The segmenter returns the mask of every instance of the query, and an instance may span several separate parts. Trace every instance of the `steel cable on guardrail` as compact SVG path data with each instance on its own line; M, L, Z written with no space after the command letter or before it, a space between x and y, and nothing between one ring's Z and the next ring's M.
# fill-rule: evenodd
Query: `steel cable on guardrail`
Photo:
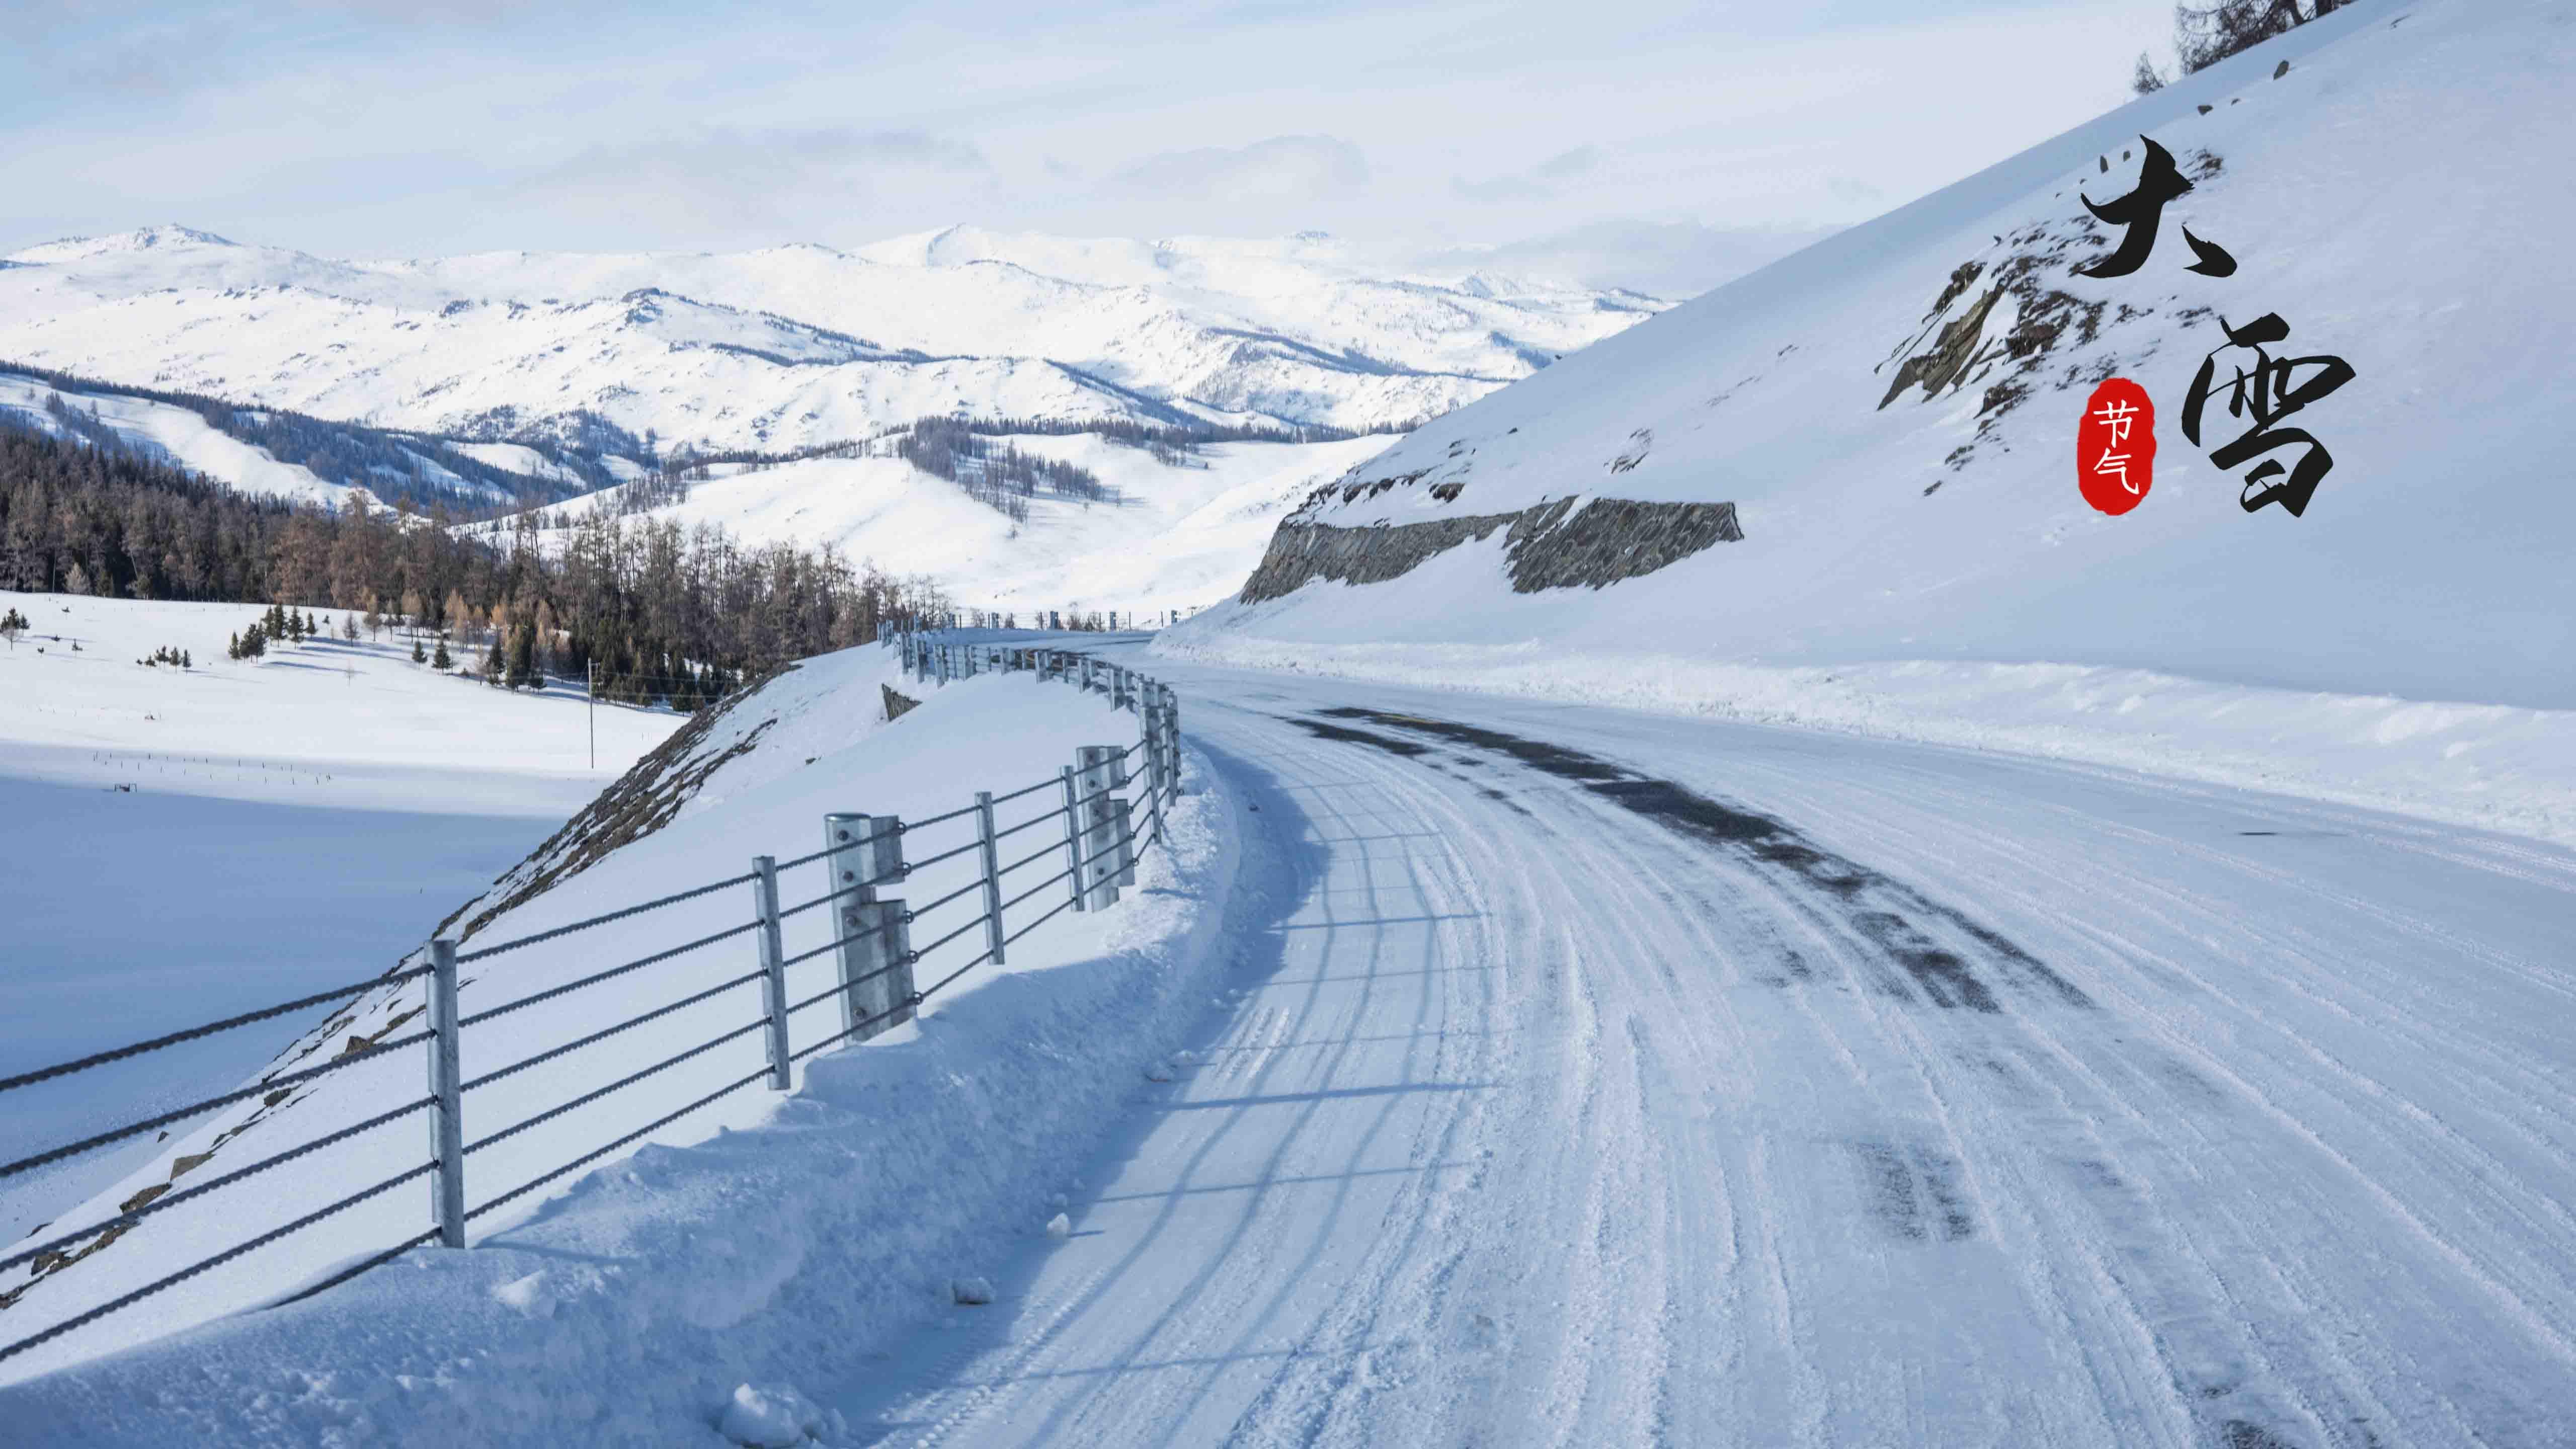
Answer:
M760 981L766 973L755 970L651 1011L541 1052L509 1066L500 1068L459 1084L460 1093L469 1092L568 1054L731 990Z
M380 1127L432 1106L434 1099L422 1098L176 1193L167 1194L141 1206L0 1259L0 1272L28 1263L83 1239L135 1226L148 1217L203 1196L218 1189Z
M754 877L745 874L693 888L645 903L469 952L459 952L457 960L460 965L467 964L675 904L746 883Z
M469 1156L596 1101L747 1034L766 1029L768 1022L765 1016L759 1020L657 1063L464 1146L463 1153Z
M760 928L763 922L754 920L642 958L461 1018L458 1023L459 1028L479 1024L614 978L664 962L689 952Z
M1 1361L89 1324L166 1289L301 1230L400 1185L437 1171L435 1162L416 1167L199 1262L0 1349ZM435 1234L423 1234L404 1247L417 1246Z
M983 883L980 875L967 884L922 906L909 908L906 913L907 920L920 919L968 894L982 889Z
M824 849L775 864L774 869L782 872L892 836L898 836L913 827L898 822L873 830L866 834L847 841L828 846Z
M865 928L851 934L828 941L821 945L793 956L783 958L780 964L782 968L799 964L845 945L854 943L880 933L886 928L883 924Z
M322 1065L264 1079L254 1085L208 1099L62 1147L0 1165L1 1179L223 1106L282 1089L392 1052L431 1040L431 1033L423 1032L345 1054Z
M902 881L908 873L908 869L899 869L842 888L796 906L784 909L779 914L779 919L783 921L806 911L858 892Z
M383 986L400 984L427 974L427 967L401 971L283 1003L35 1071L0 1079L0 1092L60 1077L328 1002L364 993Z
M702 1097L597 1149L525 1183L467 1212L467 1219L479 1217L616 1150L744 1086L768 1077L771 1069L765 1064L761 1069Z

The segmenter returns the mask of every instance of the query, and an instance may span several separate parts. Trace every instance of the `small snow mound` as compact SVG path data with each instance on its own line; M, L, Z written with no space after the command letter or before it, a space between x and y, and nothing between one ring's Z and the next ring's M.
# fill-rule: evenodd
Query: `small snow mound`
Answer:
M1067 1214L1059 1212L1047 1222L1045 1230L1050 1238L1060 1241L1068 1239L1071 1233L1071 1224Z
M490 1292L494 1299L530 1318L551 1318L558 1300L544 1285L545 1273L541 1270L521 1278L497 1285Z
M821 1438L826 1424L824 1412L793 1388L782 1385L756 1386L746 1383L734 1390L719 1424L719 1431L731 1442L760 1449L789 1449Z
M1173 1074L1170 1069L1158 1064L1147 1069L1144 1075L1148 1081L1159 1083L1167 1083L1174 1080Z
M988 1278L976 1277L962 1277L953 1280L951 1285L952 1299L956 1304L964 1306L977 1306L989 1304L994 1300L994 1289Z

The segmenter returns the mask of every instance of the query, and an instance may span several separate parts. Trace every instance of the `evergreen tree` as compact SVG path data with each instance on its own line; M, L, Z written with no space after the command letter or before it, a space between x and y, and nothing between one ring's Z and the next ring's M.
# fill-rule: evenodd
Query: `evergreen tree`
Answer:
M510 631L507 661L507 686L512 689L537 686L541 681L534 662L535 631L532 625L521 623Z
M417 635L415 635L412 642L411 658L415 664L426 662L427 656L424 651Z
M453 667L453 662L448 652L444 635L438 636L435 652L430 663L434 670L445 672ZM418 643L415 637L415 654L417 655Z

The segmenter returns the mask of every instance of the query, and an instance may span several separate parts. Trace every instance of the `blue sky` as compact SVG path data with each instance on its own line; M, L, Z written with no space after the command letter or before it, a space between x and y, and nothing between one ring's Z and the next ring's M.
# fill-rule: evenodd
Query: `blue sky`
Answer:
M534 6L487 0L139 4L109 8L4 0L0 57L0 249L165 220L328 255L419 255L493 249L735 249L804 240L845 247L956 222L1077 234L1337 232L1365 252L1419 264L1477 248L1669 292L1738 253L1880 212L2121 102L2130 60L2169 25L2163 0L1484 3L1021 4Z

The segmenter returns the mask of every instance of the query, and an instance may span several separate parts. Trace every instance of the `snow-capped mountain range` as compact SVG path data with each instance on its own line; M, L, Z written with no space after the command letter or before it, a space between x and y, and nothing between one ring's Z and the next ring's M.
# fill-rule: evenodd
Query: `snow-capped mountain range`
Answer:
M1080 240L949 228L847 252L803 244L737 254L485 254L430 260L338 261L171 225L30 247L0 260L0 358L111 381L385 427L495 441L561 440L602 423L668 448L785 450L864 435L929 414L1196 420L1380 429L1447 412L1663 309L1658 299L1483 275L1434 280L1372 272L1320 233L1279 240Z

